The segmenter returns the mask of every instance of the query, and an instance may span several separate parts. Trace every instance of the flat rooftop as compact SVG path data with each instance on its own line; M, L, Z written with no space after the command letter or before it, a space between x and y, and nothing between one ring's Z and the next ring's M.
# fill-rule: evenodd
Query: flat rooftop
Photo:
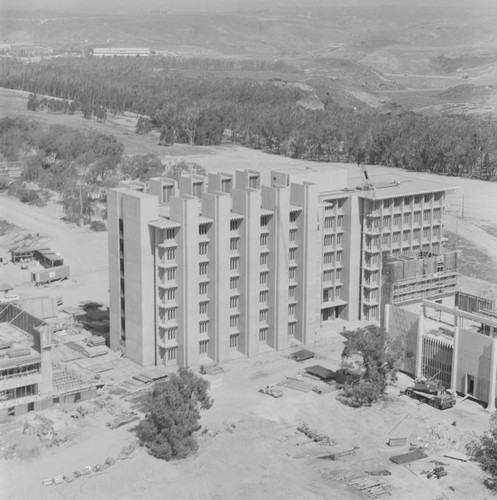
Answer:
M29 335L16 327L9 323L3 322L0 325L0 346L13 343L20 344L24 344L28 345L31 339L30 339Z

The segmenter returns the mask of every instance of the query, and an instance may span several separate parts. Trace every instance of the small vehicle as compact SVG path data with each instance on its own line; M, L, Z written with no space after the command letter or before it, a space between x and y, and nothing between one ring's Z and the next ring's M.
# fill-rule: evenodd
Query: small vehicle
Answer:
M283 391L274 384L268 384L259 389L259 392L269 395L275 398L281 398L283 395Z
M443 410L455 406L456 402L456 398L452 391L445 389L441 380L428 380L423 377L421 377L415 380L415 385L406 389L404 394L424 402L440 410Z

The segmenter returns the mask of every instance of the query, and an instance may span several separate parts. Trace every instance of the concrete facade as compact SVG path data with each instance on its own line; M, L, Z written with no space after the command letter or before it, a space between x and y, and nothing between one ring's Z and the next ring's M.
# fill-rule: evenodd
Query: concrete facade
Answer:
M402 364L402 370L415 377L423 376L441 379L445 385L453 390L488 404L487 408L490 412L495 410L497 378L497 340L493 333L497 323L492 317L466 312L454 307L449 307L425 300L423 302L424 309L428 308L446 313L445 320L449 314L454 318L452 327L445 321L435 328L436 324L426 317L426 313L417 314L391 305L385 307L385 325L388 333L395 338L402 338L406 347L406 354ZM481 324L480 332L462 327L463 320L477 325ZM492 330L492 334L480 333Z
M433 183L394 182L368 189L351 185L345 168L328 166L302 170L286 169L270 172L270 184L262 185L260 172L253 170L237 171L233 174L181 175L178 182L164 178L151 179L147 187L137 183L122 183L120 188L109 190L108 200L111 348L126 348L126 356L142 365L160 364L197 367L202 364L217 363L241 356L252 356L268 350L283 350L295 344L311 342L318 328L337 319L380 322L382 254L409 255L416 252L443 252L443 207L447 186Z

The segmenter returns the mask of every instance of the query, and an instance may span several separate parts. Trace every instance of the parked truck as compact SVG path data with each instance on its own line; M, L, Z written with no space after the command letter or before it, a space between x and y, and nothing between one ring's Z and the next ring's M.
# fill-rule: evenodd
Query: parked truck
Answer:
M456 403L456 397L451 391L447 391L443 385L441 380L428 380L423 377L421 377L415 380L415 385L406 389L404 394L424 402L436 408L441 410L453 407Z
M68 265L64 265L55 267L42 269L31 272L31 281L35 286L49 283L69 278L70 274L70 269Z

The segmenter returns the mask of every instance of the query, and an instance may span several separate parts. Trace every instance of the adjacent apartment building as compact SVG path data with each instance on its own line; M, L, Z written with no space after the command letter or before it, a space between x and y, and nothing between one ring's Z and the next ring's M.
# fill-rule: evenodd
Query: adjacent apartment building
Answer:
M313 168L293 168L263 173L253 170L236 171L232 174L184 175L178 179L154 178L145 186L139 183L126 183L108 192L108 211L111 348L125 347L127 357L142 365L160 364L197 367L208 362L221 362L240 356L251 356L267 350L282 350L296 342L307 343L312 341L318 328L337 319L380 321L383 256L424 256L444 253L443 220L445 194L451 187L404 178L403 182L385 179L370 185L349 177L347 167L326 165Z

